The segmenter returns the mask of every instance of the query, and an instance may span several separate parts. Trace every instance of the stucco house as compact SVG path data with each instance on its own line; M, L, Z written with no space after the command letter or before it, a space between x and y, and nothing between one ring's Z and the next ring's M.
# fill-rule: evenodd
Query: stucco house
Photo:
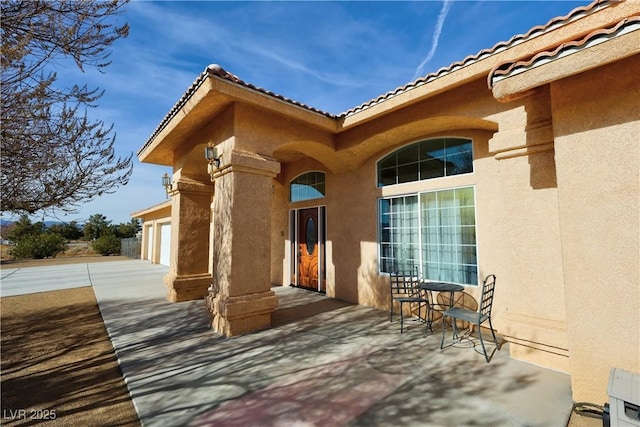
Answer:
M209 298L214 329L228 336L270 327L271 314L279 302L271 287L294 285L324 292L331 297L381 309L389 309L389 273L394 265L417 265L423 277L463 284L469 301L478 298L483 277L493 272L497 277L493 327L508 341L512 357L571 374L575 401L606 402L609 371L612 366L640 373L640 1L597 1L398 88L341 114L330 114L250 84L217 65L208 66L195 80L138 152L140 161L173 167L170 201L134 214L144 220L143 257L159 263L161 246L151 235L170 234L169 272L165 279L169 301ZM203 155L211 146L209 162Z

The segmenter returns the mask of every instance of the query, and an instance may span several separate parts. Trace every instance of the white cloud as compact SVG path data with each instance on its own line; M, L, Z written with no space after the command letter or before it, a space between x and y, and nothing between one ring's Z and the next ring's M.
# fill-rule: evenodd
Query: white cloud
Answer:
M445 21L452 3L452 0L444 0L441 11L440 12L434 29L431 49L427 55L419 65L416 69L413 78L414 80L423 73L425 65L433 58L435 54L438 47L441 32Z

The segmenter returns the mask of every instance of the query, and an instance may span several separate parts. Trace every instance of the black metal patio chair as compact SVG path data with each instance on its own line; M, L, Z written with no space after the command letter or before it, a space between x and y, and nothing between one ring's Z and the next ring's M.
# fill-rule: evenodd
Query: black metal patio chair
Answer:
M482 285L481 302L477 311L459 307L453 307L443 312L442 320L443 324L442 331L442 338L440 348L444 349L445 329L445 320L447 317L451 318L453 327L453 334L454 340L458 338L456 319L468 322L476 326L477 331L486 361L489 363L490 359L486 350L481 330L481 324L488 320L494 342L498 350L500 349L491 321L491 314L496 280L496 276L492 274L486 277Z
M403 307L405 303L410 305L418 304L418 315L419 317L423 306L427 308L425 319L429 319L429 315L428 311L430 306L427 295L420 290L417 286L419 282L419 277L416 270L408 270L406 271L398 271L390 273L390 321L393 321L394 307L394 302L399 303L400 309L400 319L401 333L403 333L404 317L404 311Z

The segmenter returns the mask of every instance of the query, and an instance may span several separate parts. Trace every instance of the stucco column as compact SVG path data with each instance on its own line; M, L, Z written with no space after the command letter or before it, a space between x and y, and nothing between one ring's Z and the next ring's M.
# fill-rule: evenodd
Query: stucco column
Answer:
M213 192L213 186L209 183L203 183L182 178L174 183L172 188L171 241L170 270L164 279L167 289L167 300L177 302L204 298L207 294L207 290L211 283L208 258L209 252L209 232L211 199Z
M500 184L484 190L492 193L492 200L498 201L499 208L495 213L496 217L488 220L498 220L502 228L502 232L494 236L497 250L494 256L501 261L493 267L498 279L497 292L505 296L506 310L497 323L500 332L510 343L509 349L512 357L558 370L568 372L569 349L568 344L558 209L558 197L556 171L554 155L554 133L549 88L540 88L511 103L509 112L500 121L500 130L489 140L489 151L499 162ZM544 301L544 304L532 304L531 301Z
M218 332L227 336L243 334L270 327L272 313L277 305L277 296L270 290L271 210L272 180L280 170L280 164L272 159L256 154L234 150L225 154L224 164L215 177L213 252L213 286L207 298L207 304L212 316L212 327Z

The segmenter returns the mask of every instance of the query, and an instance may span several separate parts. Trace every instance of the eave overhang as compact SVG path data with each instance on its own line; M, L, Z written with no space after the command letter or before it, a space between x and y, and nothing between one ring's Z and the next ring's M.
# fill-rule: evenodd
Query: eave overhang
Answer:
M138 152L138 158L143 162L171 166L173 162L173 154L195 130L200 129L233 103L245 103L303 122L307 125L332 132L336 131L337 123L332 115L296 102L246 83L226 71L217 65L209 65L165 117L145 144Z
M564 43L553 49L539 52L528 58L504 63L497 66L489 73L488 84L495 98L502 102L508 102L526 95L536 88L553 82L571 76L621 60L640 53L640 16L633 16L622 20L611 26L592 31L581 39Z
M172 207L172 202L170 199L163 202L147 208L137 211L130 213L130 218L139 218L141 219L148 215L153 213L158 212L164 209Z

